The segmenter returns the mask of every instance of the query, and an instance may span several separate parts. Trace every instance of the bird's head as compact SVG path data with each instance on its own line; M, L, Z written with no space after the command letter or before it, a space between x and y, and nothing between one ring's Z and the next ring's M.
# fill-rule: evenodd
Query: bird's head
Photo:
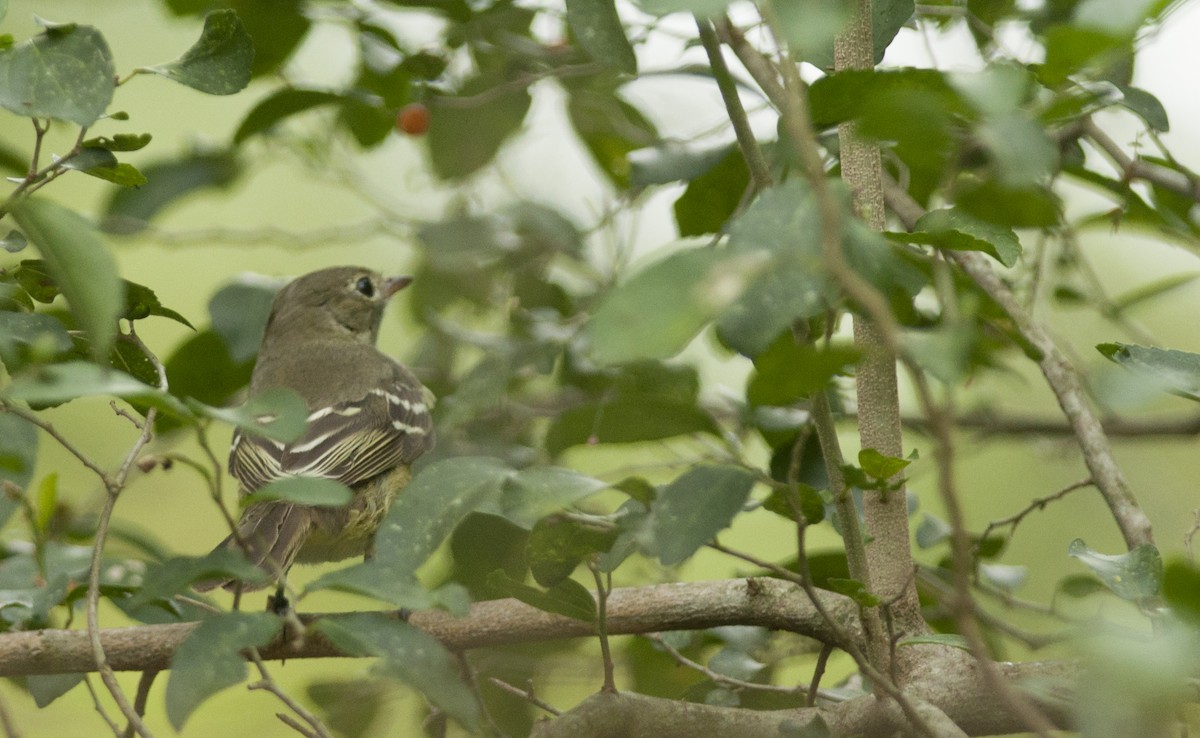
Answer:
M349 266L323 269L299 277L280 290L273 302L266 334L302 335L331 339L342 337L352 340L375 343L384 307L389 298L412 281L409 276L386 277L370 269Z

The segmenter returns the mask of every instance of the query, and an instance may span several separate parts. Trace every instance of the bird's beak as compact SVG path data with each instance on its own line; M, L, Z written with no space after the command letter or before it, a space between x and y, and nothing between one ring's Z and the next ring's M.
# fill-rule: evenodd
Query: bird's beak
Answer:
M389 277L384 280L382 293L385 299L387 299L406 287L413 281L413 277L408 275L400 275L402 276Z

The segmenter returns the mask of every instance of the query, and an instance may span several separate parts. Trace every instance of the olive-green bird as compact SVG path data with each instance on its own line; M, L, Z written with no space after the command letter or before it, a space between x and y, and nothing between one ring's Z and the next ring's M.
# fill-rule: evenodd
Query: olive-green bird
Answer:
M309 413L306 433L290 444L238 432L233 437L228 469L239 482L242 497L277 479L299 476L325 477L345 484L355 493L350 503L340 508L308 506L282 500L254 504L244 509L236 531L216 548L243 548L248 559L278 580L294 562L308 563L340 560L367 552L392 501L411 479L411 464L434 445L431 415L432 395L407 368L375 348L383 309L391 296L412 282L409 276L387 278L361 267L334 267L301 276L282 289L274 299L250 385L251 395L281 386L295 391L306 401ZM227 590L262 588L233 580L202 582L195 587L202 592L222 584Z

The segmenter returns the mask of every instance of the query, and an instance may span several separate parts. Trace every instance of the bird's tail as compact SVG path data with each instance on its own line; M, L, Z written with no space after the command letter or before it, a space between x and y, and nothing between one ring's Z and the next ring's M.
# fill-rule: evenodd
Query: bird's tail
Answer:
M268 582L276 582L287 571L309 534L312 523L310 511L294 504L280 501L255 504L245 510L238 524L237 534L228 536L213 551L225 549L241 550L249 561L270 575ZM203 592L222 586L229 591L251 591L265 588L266 582L257 584L228 579L214 579L193 584L195 590Z

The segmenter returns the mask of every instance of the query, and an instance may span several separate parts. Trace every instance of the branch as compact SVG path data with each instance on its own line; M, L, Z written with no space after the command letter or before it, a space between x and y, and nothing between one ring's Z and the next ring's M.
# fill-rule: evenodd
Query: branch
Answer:
M1044 327L1027 313L1012 292L981 253L947 251L945 256L955 263L1009 315L1022 335L1040 354L1038 363L1074 433L1092 478L1107 503L1129 549L1154 541L1151 524L1129 487L1115 459L1101 423L1097 417L1073 367ZM901 187L889 179L885 179L885 192L888 203L910 228L924 210Z
M789 582L768 578L737 579L613 589L607 601L607 625L610 636L664 631L701 629L727 625L752 625L802 634L824 642L836 642L836 632L802 592ZM543 612L510 598L475 603L466 617L458 618L441 611L413 612L408 622L434 636L452 651L596 635L593 623ZM96 670L86 632L77 630L41 630L0 635L0 676L88 672ZM168 669L172 655L197 626L196 622L103 629L98 633L110 666L116 671ZM309 629L302 645L280 639L259 651L263 660L340 657L346 655L317 632ZM829 592L820 592L821 606L842 631L858 637L857 607L849 598ZM306 625L324 617L336 619L347 614L313 614L300 617Z

